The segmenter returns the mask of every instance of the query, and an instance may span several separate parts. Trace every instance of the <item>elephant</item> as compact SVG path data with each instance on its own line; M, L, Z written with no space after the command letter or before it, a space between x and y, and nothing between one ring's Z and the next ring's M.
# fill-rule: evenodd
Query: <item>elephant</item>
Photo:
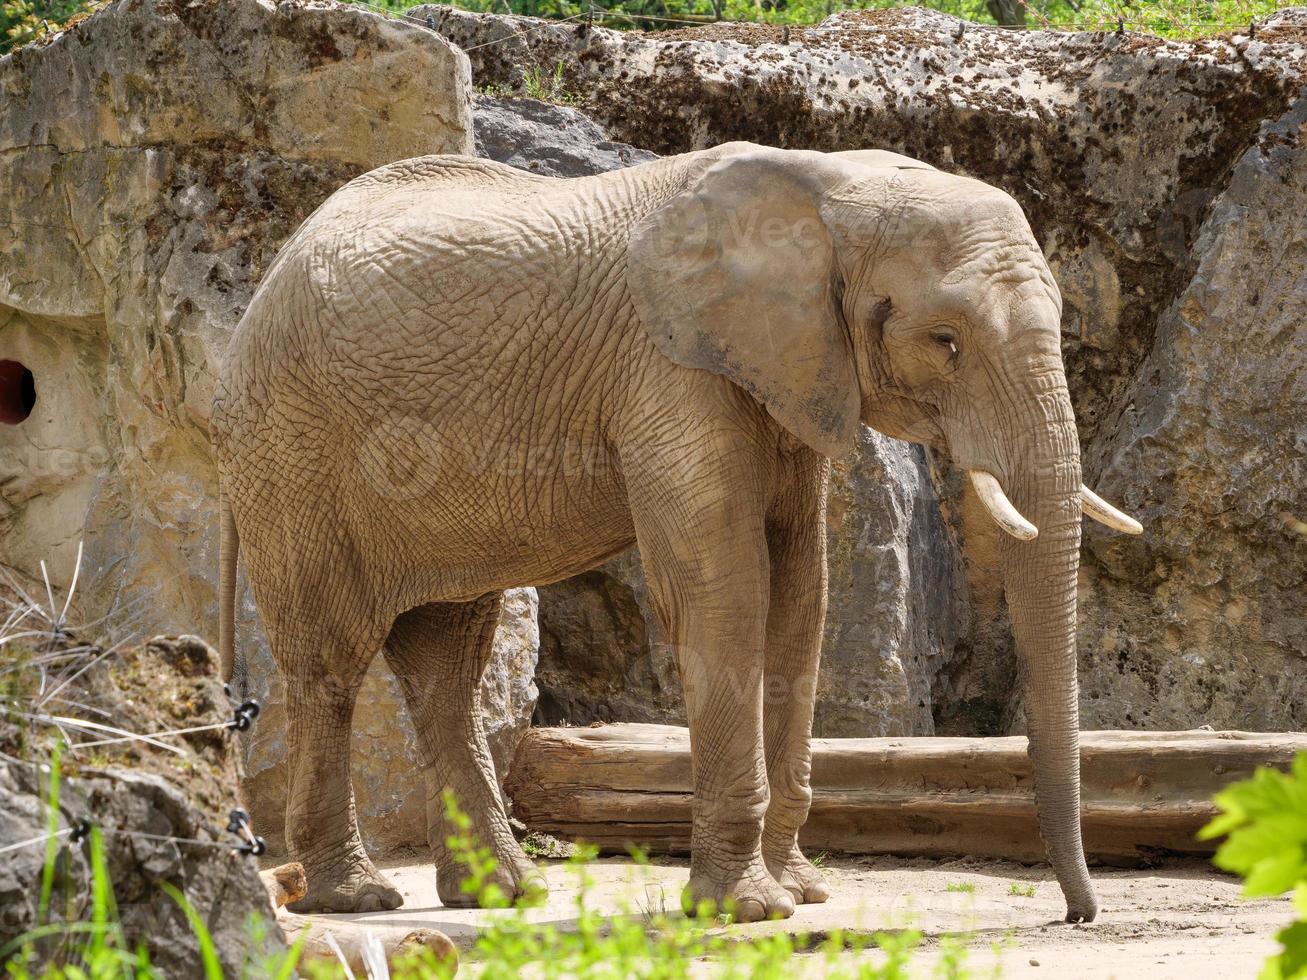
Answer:
M483 731L478 696L504 589L561 581L637 544L656 611L678 655L691 740L693 791L690 876L683 899L731 908L740 922L794 914L796 903L824 902L829 889L797 843L810 806L810 735L826 599L825 512L830 460L850 450L859 424L948 453L1004 531L1001 562L1017 650L1027 669L1027 715L1040 830L1073 921L1092 921L1098 909L1081 846L1075 624L1081 514L1135 534L1141 527L1082 486L1078 440L1060 349L1061 296L1019 204L999 189L884 150L819 153L735 142L581 179L544 178L480 159L434 155L392 163L358 177L326 199L279 251L232 336L214 399L210 429L221 486L220 652L226 677L236 662L232 607L239 551L285 688L289 754L288 849L306 869L310 891L295 910L362 911L398 908L402 898L368 859L357 824L350 779L350 719L361 679L379 649L398 680L415 726L426 781L430 846L443 902L468 905L447 840L441 793L452 790L497 861L494 880L511 896L535 886L537 874L510 829Z

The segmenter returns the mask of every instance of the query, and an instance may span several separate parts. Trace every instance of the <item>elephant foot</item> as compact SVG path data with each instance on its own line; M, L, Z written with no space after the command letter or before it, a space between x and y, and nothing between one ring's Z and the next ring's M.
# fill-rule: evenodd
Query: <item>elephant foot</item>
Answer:
M797 904L824 903L829 898L830 890L820 871L801 853L796 844L774 856L768 854L765 858L766 866L773 879L791 895Z
M795 911L795 900L785 888L781 887L768 871L759 855L742 868L721 869L693 859L690 880L682 895L682 907L687 915L695 914L706 900L712 910L732 914L735 921L743 923L791 917Z
M334 913L387 911L399 908L403 903L403 897L374 866L365 854L353 854L343 860L329 863L303 861L307 882L307 891L302 898L286 906L294 913Z
M485 887L493 884L499 892L499 898L508 904L514 904L521 900L532 902L544 899L548 890L544 875L525 855L514 840L513 848L495 848L495 869L483 879L482 894L465 891L462 885L468 877L468 868L445 855L437 859L437 892L444 906L452 908L468 908L480 906Z

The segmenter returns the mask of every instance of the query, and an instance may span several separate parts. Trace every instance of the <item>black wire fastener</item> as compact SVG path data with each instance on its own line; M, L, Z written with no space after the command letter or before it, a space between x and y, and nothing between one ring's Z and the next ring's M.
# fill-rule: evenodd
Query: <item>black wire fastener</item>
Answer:
M86 818L81 818L73 827L70 836L70 843L77 844L86 839L90 834L92 827L91 822Z
M254 719L260 714L260 704L255 700L251 699L243 702L235 709L231 727L238 731L246 731L252 726Z
M243 844L237 848L238 852L259 856L263 855L267 849L265 840L261 837L253 834L249 824L249 815L245 810L238 808L231 811L227 830L232 833L244 838L247 843Z

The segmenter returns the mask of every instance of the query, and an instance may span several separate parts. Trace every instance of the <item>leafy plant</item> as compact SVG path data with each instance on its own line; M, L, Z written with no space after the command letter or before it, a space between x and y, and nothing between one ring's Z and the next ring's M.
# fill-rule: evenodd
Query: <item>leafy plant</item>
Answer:
M1276 935L1283 950L1266 961L1259 980L1290 980L1307 977L1307 751L1296 755L1289 773L1260 767L1251 778L1231 784L1213 798L1221 813L1200 831L1198 837L1205 840L1228 835L1212 859L1216 866L1244 877L1244 897L1273 897L1292 890L1296 920Z
M953 882L946 885L945 891L949 893L960 893L971 894L976 891L976 885L972 882Z
M1016 897L1033 898L1036 894L1036 886L1033 884L1023 884L1013 881L1010 885L1008 895Z
M532 897L504 909L502 891L493 883L494 859L471 833L470 822L449 794L443 799L447 816L455 829L446 844L467 873L464 890L480 897L482 905L496 905L503 910L487 919L467 960L468 970L488 980L514 980L524 974L543 980L568 977L635 978L674 980L702 974L702 961L709 960L714 975L733 978L787 978L798 972L797 955L811 952L825 958L824 977L866 980L904 980L924 935L913 929L864 933L836 931L820 939L781 932L747 940L731 926L730 917L704 902L688 916L666 910L669 903L646 892L644 908L611 915L598 912L591 898L594 882L588 866L596 854L593 847L578 846L565 868L576 880L575 914L570 928L562 929L548 922L534 922L527 913ZM937 976L952 978L968 976L965 964L969 937L941 937ZM411 977L445 977L447 966L427 963ZM632 857L638 867L648 865L643 853L634 850Z
M558 105L575 105L581 101L579 96L567 89L564 78L566 67L564 62L559 60L551 71L538 66L529 66L523 70L523 90L527 97Z
M15 46L39 39L43 35L60 30L103 6L106 0L29 0L0 0L0 54Z

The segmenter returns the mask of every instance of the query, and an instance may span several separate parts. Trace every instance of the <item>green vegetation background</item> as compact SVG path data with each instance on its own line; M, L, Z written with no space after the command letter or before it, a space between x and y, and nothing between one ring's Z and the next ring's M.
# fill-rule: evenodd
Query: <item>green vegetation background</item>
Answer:
M1128 29L1179 38L1209 35L1247 27L1250 22L1291 4L1288 0L1155 0L1146 3L1123 0L923 0L918 4L977 22L1030 28L1051 27L1073 30L1116 29L1121 23ZM682 22L741 21L808 25L839 11L908 6L901 0L456 0L454 5L473 10L556 18L591 16L608 27L654 29L679 26ZM0 0L0 54L36 39L103 5L106 0ZM368 5L398 13L422 0L357 0Z

